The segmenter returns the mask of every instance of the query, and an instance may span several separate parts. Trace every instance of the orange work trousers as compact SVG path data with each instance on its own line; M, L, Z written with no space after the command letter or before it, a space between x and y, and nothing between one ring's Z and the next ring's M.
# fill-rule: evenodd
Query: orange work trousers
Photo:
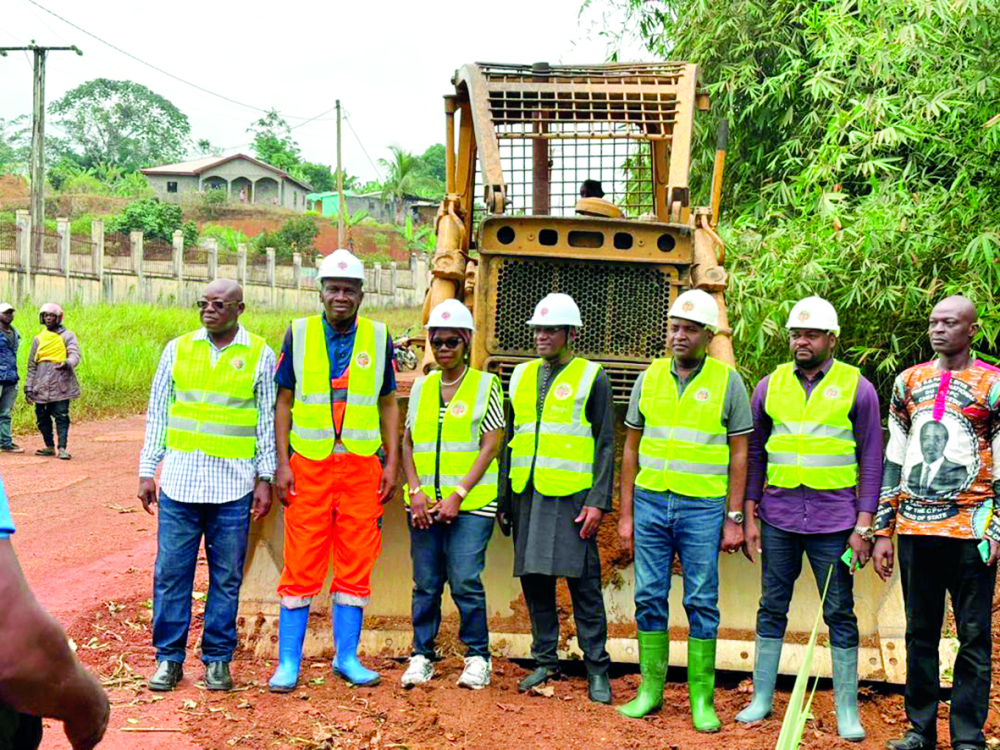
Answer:
M294 494L284 512L284 565L278 588L279 596L312 597L320 592L328 570L332 548L334 574L331 590L337 603L365 606L371 593L370 578L373 567L381 551L381 527L382 507L378 495L382 469L378 456L361 456L349 453L335 453L322 460L310 460L298 454L293 455L290 462L294 480Z

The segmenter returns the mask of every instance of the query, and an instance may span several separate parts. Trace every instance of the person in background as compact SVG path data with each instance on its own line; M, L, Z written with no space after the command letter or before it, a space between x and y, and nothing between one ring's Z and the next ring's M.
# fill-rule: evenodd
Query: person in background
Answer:
M592 179L586 179L581 184L579 194L580 198L604 198L605 194L600 181Z
M36 451L37 456L56 456L56 442L53 435L53 421L58 439L58 458L68 460L72 457L67 450L68 433L70 424L70 402L80 396L80 388L75 372L81 360L81 353L76 335L62 324L64 311L56 303L46 303L40 307L39 321L45 328L33 338L27 365L27 375L24 388L26 401L35 406L37 426L43 438L45 447Z
M110 712L109 701L97 680L87 672L74 656L65 633L56 621L39 606L25 580L9 536L15 531L5 490L0 480L0 597L4 604L0 620L0 712L0 750L34 750L41 744L43 729L42 718L50 718L63 722L65 734L73 750L89 750L100 742L106 730Z
M713 733L722 727L714 708L716 646L719 622L719 552L735 553L743 543L742 516L748 437L753 425L745 383L733 367L708 355L708 348L718 329L719 309L714 297L703 290L693 289L678 295L668 314L668 341L671 357L655 359L634 384L625 421L627 432L622 460L619 536L624 549L635 552L635 602L642 681L635 699L617 709L629 718L639 718L661 708L669 655L669 596L674 556L681 561L684 586L683 604L690 626L687 648L689 701L694 729Z
M556 596L556 578L565 578L571 595L578 639L588 676L588 697L595 702L611 704L612 696L608 673L611 659L606 649L607 621L602 592L597 532L604 514L611 510L614 467L614 416L609 379L600 364L575 356L573 346L583 321L578 305L568 294L551 293L540 301L527 325L531 326L538 358L516 366L509 385L512 418L508 418L507 433L510 437L504 462L509 482L505 480L504 517L512 520L515 551L515 577L519 577L532 624L532 653L537 667L517 686L522 693L560 676L558 656L559 618Z
M889 413L890 438L886 448L881 495L875 520L876 541L873 556L876 572L886 581L895 568L892 535L896 534L906 621L906 679L904 706L910 726L904 737L887 742L888 750L922 750L936 747L938 707L940 699L939 647L947 600L951 600L959 646L954 665L949 714L951 748L958 750L980 750L987 746L983 730L990 708L993 603L1000 546L1000 514L995 510L1000 486L1000 369L979 360L970 349L979 329L976 307L966 297L951 296L938 303L930 314L928 332L935 359L906 369L894 382ZM944 456L965 467L965 478L956 486L954 471L940 472ZM927 445L928 440L942 441L941 447Z
M441 621L441 600L446 580L460 616L459 638L467 648L464 669L457 685L478 690L490 684L491 664L485 592L480 578L497 511L498 456L504 427L502 387L497 377L471 368L467 360L474 320L468 308L459 300L449 299L434 307L428 318L428 342L441 369L415 382L411 392L402 449L407 483L414 585L412 598L413 654L402 678L404 688L427 682L433 675L435 641Z
M16 328L12 325L15 314L15 308L6 302L0 305L0 452L13 453L22 453L23 449L12 442L11 413L16 399L19 377L17 366L17 355L21 338Z
M138 496L148 514L159 504L156 563L154 572L153 637L158 667L147 683L151 691L170 691L182 678L191 614L193 586L199 547L204 537L209 576L201 649L207 690L230 690L233 684L229 666L237 643L236 618L251 516L259 520L269 512L276 460L273 422L275 354L261 337L250 333L238 323L245 309L241 286L233 280L220 279L207 285L198 304L203 327L171 341L165 348L151 388L144 445L140 457ZM161 459L163 464L159 497L154 476Z
M859 742L866 736L857 707L859 632L854 607L852 571L868 562L874 537L872 527L882 467L882 437L879 402L874 386L853 367L833 357L841 327L835 308L823 298L811 296L793 305L786 325L792 360L758 382L752 401L754 432L751 441L745 512L745 554L752 563L761 555L762 594L757 615L753 702L736 715L737 722L752 723L769 716L794 586L801 572L803 555L809 560L821 596L825 590L824 619L829 628L836 717L840 737ZM851 565L845 565L839 558L848 548L852 554Z

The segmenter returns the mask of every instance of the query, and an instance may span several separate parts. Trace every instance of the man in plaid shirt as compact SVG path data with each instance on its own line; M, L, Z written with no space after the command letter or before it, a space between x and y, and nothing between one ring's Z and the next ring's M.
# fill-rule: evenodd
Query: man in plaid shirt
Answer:
M203 328L171 341L165 348L151 390L144 446L140 458L139 498L148 514L159 504L158 547L154 576L153 639L157 652L157 669L148 682L149 690L171 691L181 679L191 613L192 588L200 543L204 535L210 580L205 613L202 646L206 688L226 691L233 687L228 665L237 644L236 617L251 515L258 520L269 512L276 460L273 418L276 389L273 380L276 356L263 340L240 327L238 320L245 308L240 287L235 281L221 279L209 284L198 304ZM161 459L163 464L158 498L154 474Z

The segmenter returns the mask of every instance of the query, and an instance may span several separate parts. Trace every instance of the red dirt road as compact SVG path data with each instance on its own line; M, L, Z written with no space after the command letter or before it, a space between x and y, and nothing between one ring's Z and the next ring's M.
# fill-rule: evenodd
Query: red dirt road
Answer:
M114 709L103 749L128 749L328 748L563 748L579 746L618 748L773 748L780 727L778 718L750 727L734 725L733 716L749 700L744 675L720 675L716 707L725 726L718 735L699 735L690 728L683 671L671 672L662 712L645 721L629 721L610 708L589 703L579 671L556 685L552 697L518 695L515 684L526 673L523 665L496 659L492 687L473 693L453 686L462 667L455 648L454 623L447 623L440 642L449 655L438 665L438 677L428 686L405 691L398 686L403 664L389 659L365 659L384 676L380 687L356 690L331 677L327 661L304 664L302 686L292 695L271 695L265 686L274 664L238 654L233 669L237 690L229 694L208 693L198 684L202 675L197 649L203 606L196 598L185 680L174 694L150 694L143 681L155 664L149 627L156 523L135 500L137 458L142 439L143 417L72 426L71 437L72 462L32 457L38 438L25 439L26 455L0 456L0 468L18 528L14 541L22 566L39 600L59 619L77 645L80 658L108 687ZM818 692L803 748L878 748L905 728L901 697L881 687L862 689L862 716L870 738L856 746L837 739L829 682ZM613 682L616 704L632 697L639 675L616 667ZM68 748L58 722L49 722L43 748ZM781 681L776 716L782 716L791 682ZM201 564L195 590L206 591L206 569ZM987 736L993 735L999 714L992 710ZM943 708L940 735L947 738L946 712Z

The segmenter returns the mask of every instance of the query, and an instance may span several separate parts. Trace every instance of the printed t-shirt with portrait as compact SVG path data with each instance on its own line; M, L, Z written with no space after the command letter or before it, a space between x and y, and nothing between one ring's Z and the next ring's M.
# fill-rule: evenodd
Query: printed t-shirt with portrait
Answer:
M1000 519L993 518L995 485L1000 481L1000 468L994 458L1000 447L1000 370L977 359L972 367L959 371L942 371L934 361L909 368L896 378L890 403L889 422L890 439L886 451L882 488L875 526L880 536L893 533L972 539L989 537L1000 541Z

